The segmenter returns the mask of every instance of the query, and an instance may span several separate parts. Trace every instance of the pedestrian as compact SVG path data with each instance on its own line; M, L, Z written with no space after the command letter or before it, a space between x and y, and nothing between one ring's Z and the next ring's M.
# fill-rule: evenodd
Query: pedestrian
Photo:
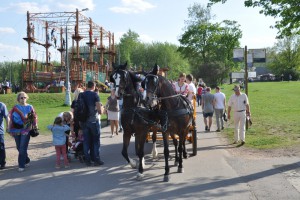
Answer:
M284 74L281 74L281 81L284 81Z
M91 161L93 161L95 165L103 165L104 163L100 158L99 150L100 148L100 136L101 130L100 123L99 114L103 114L101 112L101 105L99 96L95 91L94 93L95 88L95 84L93 81L89 81L87 85L87 89L82 94L82 96L87 107L88 111L88 116L85 122L80 122L80 127L82 128L84 141L83 140L84 148L85 162L87 166L91 166Z
M198 108L201 104L201 97L203 88L201 84L199 83L197 90L197 100Z
M63 123L63 119L60 117L56 117L54 121L53 125L48 125L47 127L50 131L51 129L53 140L53 145L55 146L56 154L56 163L55 167L56 169L60 169L60 159L62 154L64 160L64 164L65 168L69 168L69 162L68 160L66 151L67 151L65 143L66 143L66 131L70 131L70 127L68 125L64 125Z
M73 125L73 129L75 134L76 139L78 137L79 129L80 131L80 126L79 121L74 114L75 106L76 102L78 98L79 94L83 92L83 89L81 88L77 88L74 92L74 100L72 102L71 107L71 111L73 114L74 118L73 123L74 121Z
M192 103L194 99L194 96L196 95L197 91L195 86L193 82L192 83L193 79L193 75L192 74L188 74L186 77L186 82L188 85L188 93L187 97ZM194 105L193 102L192 105Z
M289 81L293 80L292 79L292 75L290 73L289 75Z
M25 167L29 167L30 159L27 152L30 139L29 131L30 131L32 127L37 129L37 116L33 106L27 103L27 101L29 97L25 92L21 92L17 94L17 98L18 104L15 105L10 112L9 116L10 120L9 127L9 133L14 137L16 145L16 147L19 153L18 158L18 167L19 165L18 171L21 172L25 170Z
M118 135L118 131L119 117L119 102L116 96L115 95L115 89L112 88L111 91L111 95L107 98L107 102L105 106L108 114L108 120L110 120L111 132L111 137L114 137L114 132L117 136Z
M202 103L201 101L203 114L204 119L205 129L206 131L210 132L210 130L212 123L212 119L214 111L214 108L215 98L213 94L211 94L211 88L209 87L206 88L206 92L202 97ZM207 123L207 119L208 117L208 121Z
M217 129L217 130L215 131L220 132L221 128L223 131L224 127L223 113L227 111L225 111L226 105L226 98L225 94L221 92L221 90L219 86L217 86L215 90L216 90L216 93L214 94L215 100L215 104L214 109L216 117Z
M233 89L235 94L233 94L230 98L228 102L228 119L232 118L231 117L230 114L232 107L234 111L234 125L235 129L234 134L234 144L237 144L241 139L241 145L245 144L245 132L246 116L251 116L250 109L249 101L247 95L243 93L240 92L240 86L236 85L235 85Z
M4 169L6 164L6 154L5 149L4 136L5 132L8 132L8 126L9 122L8 111L6 105L4 103L0 102L0 170ZM5 125L6 129L5 131L4 127L4 118L6 123Z
M180 73L178 81L173 84L174 91L178 94L180 94L184 96L187 96L188 92L188 84L184 81L186 81L186 74L184 73Z

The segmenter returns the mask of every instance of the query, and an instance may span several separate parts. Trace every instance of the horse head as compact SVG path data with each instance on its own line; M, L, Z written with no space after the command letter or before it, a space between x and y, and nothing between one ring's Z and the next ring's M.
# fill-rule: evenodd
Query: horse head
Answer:
M158 78L159 67L156 63L155 65L152 70L152 71L147 74L143 82L142 81L142 86L145 90L146 92L146 104L150 105L152 108L158 105L158 101L157 96L159 88L159 76Z
M127 61L125 64L121 65L115 65L117 64L113 63L113 71L110 77L110 82L112 82L114 84L115 94L117 98L121 97L125 92L125 88L127 84L128 75L128 71L126 71L127 65Z

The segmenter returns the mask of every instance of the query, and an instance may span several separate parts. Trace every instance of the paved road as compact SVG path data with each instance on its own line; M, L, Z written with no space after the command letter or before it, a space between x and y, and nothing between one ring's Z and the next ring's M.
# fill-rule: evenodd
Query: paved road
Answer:
M122 141L122 135L110 138L110 127L103 128L101 137L102 149L101 155L106 165L99 167L87 167L75 160L71 164L71 168L66 170L55 170L53 164L55 159L54 151L50 152L41 159L31 162L31 166L22 173L16 172L16 168L9 168L0 172L0 200L15 200L19 199L30 200L90 199L141 199L145 200L160 199L236 199L282 200L283 199L300 200L300 166L299 157L277 158L261 158L237 156L230 153L229 149L237 147L222 142L220 134L213 132L208 133L204 132L202 115L199 108L197 108L198 140L198 155L184 160L185 172L178 174L175 166L171 166L171 179L169 183L163 182L164 162L162 151L162 143L159 141L159 158L154 160L150 157L151 143L146 144L146 164L145 177L143 181L135 181L137 171L129 167L121 155ZM133 138L129 150L130 156L134 157ZM187 148L191 153L191 143ZM213 126L212 130L217 129Z

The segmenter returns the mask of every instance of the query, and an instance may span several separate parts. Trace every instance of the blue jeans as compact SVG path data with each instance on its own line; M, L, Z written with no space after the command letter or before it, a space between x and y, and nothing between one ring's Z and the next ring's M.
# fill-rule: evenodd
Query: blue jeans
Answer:
M82 123L82 128L84 140L83 141L83 146L86 162L90 162L92 159L95 163L96 162L100 160L99 149L100 151L100 122L98 121L94 121L96 122L86 122Z
M5 166L6 162L5 160L6 158L5 147L4 138L4 134L0 134L0 166Z
M29 163L30 159L28 157L27 151L29 142L30 140L30 136L29 134L25 135L19 134L21 135L16 135L14 136L16 144L17 149L19 153L18 158L19 169L20 168L25 168L25 164L28 163Z

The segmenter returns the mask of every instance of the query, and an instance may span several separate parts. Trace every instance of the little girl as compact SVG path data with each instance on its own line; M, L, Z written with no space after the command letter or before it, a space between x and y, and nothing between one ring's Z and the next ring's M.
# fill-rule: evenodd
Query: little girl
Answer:
M63 155L65 168L69 168L69 162L67 158L66 147L66 135L65 131L71 130L69 129L71 128L67 125L63 125L63 122L61 117L56 117L53 125L48 125L47 128L52 131L53 139L53 145L55 146L56 154L56 169L59 169L60 167L60 160L61 154Z

